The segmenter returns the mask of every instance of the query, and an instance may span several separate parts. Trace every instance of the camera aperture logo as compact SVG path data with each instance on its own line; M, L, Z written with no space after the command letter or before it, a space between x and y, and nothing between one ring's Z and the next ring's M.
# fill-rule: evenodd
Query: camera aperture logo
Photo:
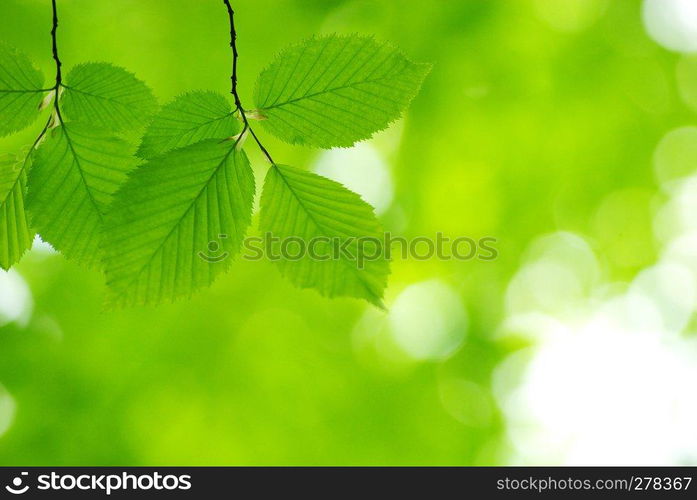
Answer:
M221 242L213 240L209 242L207 247L207 251L202 251L198 252L199 258L212 264L219 263L225 261L230 255L230 253L225 251L221 251ZM218 240L224 240L228 238L228 235L222 234L218 236Z
M16 495L20 495L25 493L29 490L29 486L24 484L24 477L28 476L28 472L22 472L20 476L15 477L12 481L11 485L5 486L5 489L9 492Z
M159 491L190 490L192 486L191 475L163 475L157 472L149 474L130 474L126 472L119 474L104 474L100 475L90 474L75 475L71 474L59 474L53 471L50 475L44 474L37 477L36 489L42 491L70 491L74 490L100 492L110 495L115 491L127 490L138 491L158 490ZM8 492L17 495L22 495L30 489L28 482L28 472L22 472L20 476L15 477L10 484L4 487Z

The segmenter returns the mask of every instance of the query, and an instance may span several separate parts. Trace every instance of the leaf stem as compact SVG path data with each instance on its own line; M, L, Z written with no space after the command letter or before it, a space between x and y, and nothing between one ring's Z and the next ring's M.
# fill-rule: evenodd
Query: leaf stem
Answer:
M235 111L239 111L244 125L240 136L241 138L248 129L258 146L269 162L273 165L276 165L270 154L257 136L250 124L238 93L238 87L237 66L239 56L236 43L237 39L237 35L234 18L234 11L229 0L223 0L228 13L230 28L230 45L233 55L231 82L232 86L231 90L235 103Z
M62 74L61 70L62 64L58 53L57 42L57 38L58 18L56 0L52 0L52 28L51 32L52 42L52 52L56 67L56 77L54 86L48 89L42 89L45 91L54 91L53 102L53 107L61 125L63 120L58 103L60 88L62 85ZM37 147L51 126L54 117L50 115L42 130L33 143L23 161L22 169L24 169L32 153Z
M54 109L58 118L62 125L63 121L58 104L59 90L62 83L61 63L58 52L56 35L58 26L58 20L56 0L52 0L52 30L51 30L53 58L56 64L56 76L55 85L48 89L42 89L39 91L55 91L53 99ZM22 163L21 170L23 173L33 152L38 146L48 130L51 126L53 116L49 116L47 121L39 135L38 135L29 149ZM20 177L18 175L17 183Z

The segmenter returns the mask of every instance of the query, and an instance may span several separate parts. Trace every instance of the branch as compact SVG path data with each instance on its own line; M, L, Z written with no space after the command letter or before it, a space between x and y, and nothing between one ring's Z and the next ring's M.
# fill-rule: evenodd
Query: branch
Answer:
M61 70L62 64L58 52L57 41L58 17L56 0L52 0L53 20L53 24L51 32L52 42L52 52L56 67L56 76L55 85L52 89L55 91L54 102L54 108L57 116L60 122L63 123L63 121L58 102L59 100L59 93L62 82L62 74ZM40 139L43 135L44 131L39 138Z
M58 53L57 42L57 36L58 20L56 0L52 0L52 12L53 10L51 35L52 39L52 50L53 56L56 66L56 76L55 85L49 90L55 92L53 99L53 106L57 117L62 125L63 121L58 102L59 92L62 85L62 74L61 70L62 64ZM38 146L48 130L51 126L53 119L53 115L51 115L40 133L36 138L25 157L22 168L25 168L32 153Z
M52 44L53 58L56 64L56 88L61 85L62 81L62 77L61 68L62 64L59 57L57 45L57 39L56 35L58 26L58 20L56 0L52 0L53 18L53 26L51 32L52 40Z
M229 0L224 0L228 13L230 28L230 46L233 52L233 61L231 81L232 85L231 93L235 99L236 108L241 109L242 107L237 90L237 62L239 57L236 44L237 36L234 20L234 11L231 6Z
M274 165L275 163L267 150L263 145L250 125L240 98L238 92L237 64L239 56L236 43L237 39L237 34L234 19L234 11L229 0L223 0L228 13L230 28L230 44L233 54L231 82L232 86L231 90L235 103L235 111L239 111L243 121L244 126L239 138L244 137L244 133L248 130L254 139L260 149L271 164Z

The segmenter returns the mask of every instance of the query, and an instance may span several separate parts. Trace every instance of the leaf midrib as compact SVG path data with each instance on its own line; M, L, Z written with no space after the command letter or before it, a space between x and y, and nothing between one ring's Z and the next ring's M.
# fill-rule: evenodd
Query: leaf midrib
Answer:
M91 93L68 85L61 85L70 91L85 95L99 99L105 100L111 102L116 105L120 105L121 106L126 107L134 103L129 103L123 102L115 98L102 95L98 94ZM138 93L133 93L131 95L135 95ZM126 95L129 97L130 95Z
M225 119L226 119L235 114L236 112L232 111L223 116L218 117L194 126L190 128L178 129L175 130L184 131L184 134L189 134L197 131L204 127ZM171 136L152 136L150 137L167 138L171 138ZM158 154L164 154L168 152L167 150L154 155L158 157ZM176 147L172 149L177 149Z
M15 180L12 185L7 194L4 198L0 205L5 205L9 199L16 187L22 182L22 178L25 174L26 169L28 160L35 151L35 146L32 146L26 154L21 167ZM25 194L22 189L20 192L23 202ZM25 213L25 220L26 218L26 211Z
M315 226L326 234L330 233L332 231L327 231L324 225L318 222L307 208L303 202L298 196L293 188L283 174L276 164L273 167L279 175L294 197L298 202ZM351 270L352 274L356 274L358 278L363 285L367 292L376 297L377 301L381 301L381 297L377 296L367 282L363 278L362 273L353 273L356 269L343 259L338 260Z
M100 209L100 206L97 202L92 194L83 172L79 156L75 150L73 144L72 140L71 140L65 122L62 125L66 139L66 140L75 160L80 177L90 200L94 207L99 217L100 223L103 223L103 219L104 217Z
M49 92L55 90L52 88L48 89L0 89L0 93L34 93Z
M266 107L262 107L261 110L269 110L289 105L302 100L311 98L349 88L357 87L357 86L365 84L376 83L385 80L389 80L388 76L384 76L379 78L351 83L336 87L330 88L311 94L309 94L279 103Z
M227 161L231 154L235 151L237 145L237 141L234 146L228 151L214 170L209 178L181 217L176 222L162 241L148 259L138 271L134 278L125 285L123 289L126 290L132 286L141 276L144 271L152 262L155 257L162 249L166 243L195 205L208 187L213 178L217 175L220 170Z

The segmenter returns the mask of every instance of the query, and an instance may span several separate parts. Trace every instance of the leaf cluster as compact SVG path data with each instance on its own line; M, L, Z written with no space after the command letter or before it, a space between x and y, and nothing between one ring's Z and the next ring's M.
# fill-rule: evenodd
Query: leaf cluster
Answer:
M250 133L259 141L248 123L258 119L265 130L287 143L323 148L348 147L389 126L413 100L430 66L411 62L398 49L365 36L335 36L316 37L286 49L259 75L254 93L256 110L244 111L235 92L233 104L224 95L207 91L189 91L160 108L147 85L124 69L105 63L80 63L48 89L41 74L24 53L0 44L0 137L29 127L45 109L50 110L48 120L34 145L21 155L0 156L0 266L8 270L30 248L35 232L70 259L105 273L112 305L126 306L176 300L210 284L230 267L231 259L212 262L199 256L213 241L225 254L237 255L251 223L256 184L243 144ZM272 162L261 190L260 229L280 238L341 238L379 237L382 229L371 207L346 187L305 170ZM359 297L380 306L389 271L387 260L376 260L361 268L342 258L319 262L308 257L297 260L281 259L278 264L283 275L299 287L313 288L328 297L345 296Z

